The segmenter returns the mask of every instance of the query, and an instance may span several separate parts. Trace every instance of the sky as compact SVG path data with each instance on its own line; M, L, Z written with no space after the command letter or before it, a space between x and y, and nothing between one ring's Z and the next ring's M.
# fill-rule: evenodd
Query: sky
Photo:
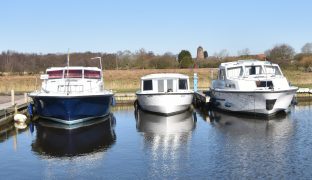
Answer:
M251 54L259 54L277 45L285 43L292 46L298 54L304 44L312 41L312 1L308 0L186 0L26 0L1 0L0 5L0 51L11 50L28 53L67 53L68 48L72 52L83 52L87 51L96 52L115 53L119 51L129 50L133 52L143 48L147 51L152 51L156 54L162 54L168 52L177 54L182 50L189 50L195 58L197 46L201 46L211 55L224 49L228 50L231 55L237 55L238 51L248 48Z

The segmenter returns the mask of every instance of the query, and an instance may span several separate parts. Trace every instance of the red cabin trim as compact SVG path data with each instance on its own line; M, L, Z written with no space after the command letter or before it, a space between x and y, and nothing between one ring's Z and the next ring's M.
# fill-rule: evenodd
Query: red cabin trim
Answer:
M100 71L86 70L84 72L84 76L85 78L96 79L100 79L101 78L101 74Z
M58 79L63 78L63 70L56 70L52 71L47 71L48 76L49 74L49 79Z

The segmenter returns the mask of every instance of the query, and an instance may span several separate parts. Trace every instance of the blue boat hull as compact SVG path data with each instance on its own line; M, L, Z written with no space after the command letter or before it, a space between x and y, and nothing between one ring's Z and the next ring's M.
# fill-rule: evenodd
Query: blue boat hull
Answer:
M68 124L72 124L82 122L91 119L108 115L110 111L110 106L112 101L113 95L97 95L95 96L52 96L54 97L48 96L34 96L32 97L35 107L36 112L40 117L49 119L57 121L63 123Z

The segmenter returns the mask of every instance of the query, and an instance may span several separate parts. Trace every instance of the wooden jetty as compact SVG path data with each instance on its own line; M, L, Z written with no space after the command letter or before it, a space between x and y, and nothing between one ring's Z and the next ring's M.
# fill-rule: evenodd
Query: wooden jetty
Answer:
M15 113L23 111L27 108L28 104L30 101L29 97L28 99L26 92L23 96L19 96L19 98L15 99L15 97L14 93L15 92L11 93L11 101L9 102L4 102L0 103L0 126L9 122L13 120L13 117Z
M134 93L117 93L113 96L115 97L116 104L133 104L136 99L136 94Z

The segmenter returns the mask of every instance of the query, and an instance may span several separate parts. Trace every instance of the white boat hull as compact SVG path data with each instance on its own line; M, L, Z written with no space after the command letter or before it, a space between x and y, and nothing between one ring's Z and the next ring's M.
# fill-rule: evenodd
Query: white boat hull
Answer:
M138 103L140 107L144 110L157 113L163 114L167 114L167 115L176 113L181 112L187 110L190 106L192 102L193 97L193 93L170 93L166 94L137 94Z
M223 110L237 112L253 113L256 114L271 115L281 111L287 110L296 92L297 88L290 88L292 89L281 91L255 91L251 92L237 91L215 90L212 90L211 96L214 102L213 102L216 107Z

